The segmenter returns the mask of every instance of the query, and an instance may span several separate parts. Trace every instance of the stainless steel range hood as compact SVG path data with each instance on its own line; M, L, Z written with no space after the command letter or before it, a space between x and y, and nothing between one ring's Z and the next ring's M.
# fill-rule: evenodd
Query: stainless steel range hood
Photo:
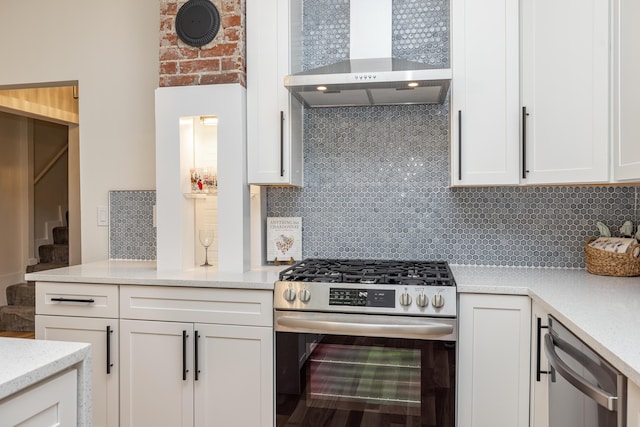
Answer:
M448 91L452 75L451 68L435 68L430 65L391 57L392 28L392 0L350 0L350 59L326 66L291 75L285 77L284 83L291 93L307 107L364 106L379 105L424 104L442 103Z

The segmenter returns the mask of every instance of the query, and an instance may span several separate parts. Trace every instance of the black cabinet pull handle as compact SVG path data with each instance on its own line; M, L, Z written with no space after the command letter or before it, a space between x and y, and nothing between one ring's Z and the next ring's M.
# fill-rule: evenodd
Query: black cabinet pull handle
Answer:
M195 330L194 337L194 377L195 381L198 381L199 377L200 370L199 370L198 349L198 341L200 337L197 330L196 332Z
M93 303L96 301L95 300L91 298L85 299L69 298L59 297L54 297L56 298L51 298L51 301L60 302L68 302L89 303Z
M284 175L284 119L284 111L281 111L280 114L280 176L283 177Z
M188 373L186 356L187 348L187 340L188 336L186 330L182 330L182 345L183 367L183 373L182 377L183 381L186 380L187 373Z
M542 329L548 329L548 326L542 326L542 319L538 317L537 320L537 335L536 339L537 343L536 354L536 382L540 382L542 374L549 374L551 371L541 371L540 366L541 368L541 345Z
M459 166L458 171L458 178L461 182L462 178L462 112L460 109L458 112L458 162Z
M106 329L106 373L109 374L111 373L111 368L113 367L113 363L111 361L111 335L113 331L110 326L107 326Z
M522 110L522 179L526 179L528 171L527 169L526 152L527 154L526 147L526 135L527 137L526 126L527 121L526 119L529 114L527 111L527 107L523 105Z

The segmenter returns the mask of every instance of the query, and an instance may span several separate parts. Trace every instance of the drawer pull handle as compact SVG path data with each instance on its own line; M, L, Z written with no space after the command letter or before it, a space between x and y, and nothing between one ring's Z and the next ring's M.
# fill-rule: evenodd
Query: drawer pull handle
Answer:
M86 303L90 304L95 303L95 300L91 298L86 299L72 298L54 297L56 298L51 298L51 301L60 302L71 302L82 303Z

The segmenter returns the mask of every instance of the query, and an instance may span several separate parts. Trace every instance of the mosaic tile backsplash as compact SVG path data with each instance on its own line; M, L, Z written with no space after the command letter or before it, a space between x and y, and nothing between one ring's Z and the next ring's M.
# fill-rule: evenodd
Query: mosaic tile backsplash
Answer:
M157 244L156 237L156 230L153 226L153 207L156 203L156 191L109 191L109 258L113 260L155 260Z
M414 259L443 259L455 264L581 268L584 264L583 246L587 238L597 235L596 221L602 221L616 231L627 219L637 223L640 218L637 187L588 186L469 188L449 188L449 105L439 105L329 108L305 109L304 121L305 188L269 188L267 194L267 216L299 216L303 218L303 257ZM394 56L441 65L448 65L448 1L394 0ZM326 55L324 48L311 51L313 44L309 39L327 37L327 31L313 26L305 19L304 28L306 69L335 62L334 54ZM309 7L325 10L333 5L342 6L347 0L313 0L305 2L305 17Z

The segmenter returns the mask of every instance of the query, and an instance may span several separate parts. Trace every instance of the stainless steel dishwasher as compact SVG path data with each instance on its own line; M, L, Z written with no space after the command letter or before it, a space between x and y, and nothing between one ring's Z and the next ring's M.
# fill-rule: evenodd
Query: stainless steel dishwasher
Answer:
M549 427L626 427L626 378L618 371L577 337L556 319L549 315L548 332L545 336L545 350L550 368L549 395Z

